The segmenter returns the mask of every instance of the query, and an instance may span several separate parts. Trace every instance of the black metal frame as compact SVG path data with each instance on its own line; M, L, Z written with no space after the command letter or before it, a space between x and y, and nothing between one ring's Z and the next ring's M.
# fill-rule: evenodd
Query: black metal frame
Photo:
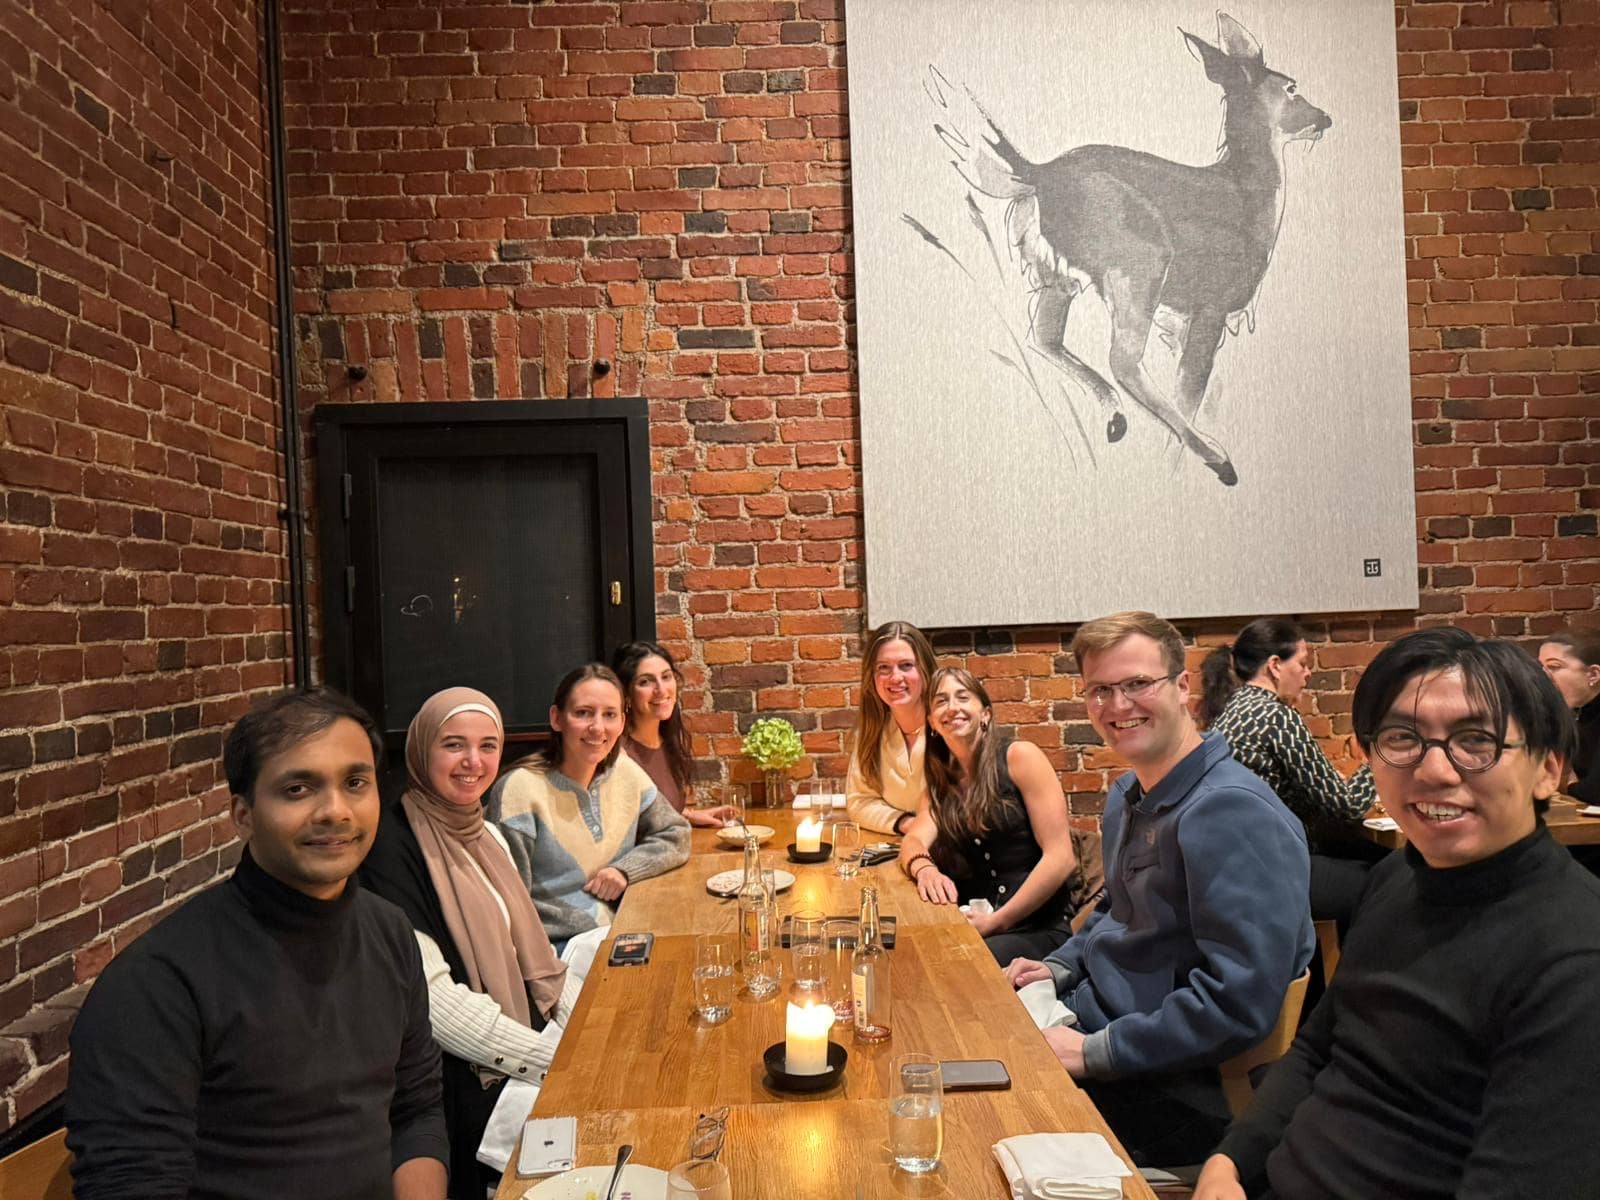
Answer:
M363 430L386 430L433 439L452 430L505 428L554 430L621 426L624 461L621 504L625 513L631 567L623 610L634 637L653 638L655 626L651 480L647 405L643 399L477 401L374 404L322 404L313 415L317 472L323 678L332 686L353 692L366 674L355 660L352 616L361 616L359 600L355 614L346 613L344 567L355 566L368 581L376 577L376 547L353 546L347 519L351 511L343 477L352 470L351 441Z

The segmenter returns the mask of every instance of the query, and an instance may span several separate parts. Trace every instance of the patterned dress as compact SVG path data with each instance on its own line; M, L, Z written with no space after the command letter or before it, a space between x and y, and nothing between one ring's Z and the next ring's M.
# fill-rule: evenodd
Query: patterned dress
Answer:
M1296 710L1268 690L1252 685L1243 685L1231 697L1210 728L1223 735L1236 759L1266 782L1288 808L1306 824L1308 833L1358 823L1377 798L1370 770L1364 765L1348 781L1334 768Z

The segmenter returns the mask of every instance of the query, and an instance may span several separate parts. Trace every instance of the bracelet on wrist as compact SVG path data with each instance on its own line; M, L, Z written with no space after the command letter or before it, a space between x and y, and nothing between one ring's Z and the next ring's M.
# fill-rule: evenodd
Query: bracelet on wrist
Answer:
M926 862L933 866L933 861L928 853L920 853L915 855L906 863L905 870L907 877L915 880L918 873L915 869L918 862Z

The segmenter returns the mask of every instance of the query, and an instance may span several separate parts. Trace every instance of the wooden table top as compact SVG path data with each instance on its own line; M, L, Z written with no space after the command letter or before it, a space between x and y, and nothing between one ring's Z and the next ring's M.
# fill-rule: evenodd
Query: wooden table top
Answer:
M775 1092L765 1083L761 1051L783 1038L784 991L760 1003L739 994L730 1020L708 1027L693 1012L692 968L695 933L735 929L736 907L705 892L705 876L740 864L710 830L694 830L692 860L680 870L632 885L624 895L613 931L649 930L657 934L650 962L638 967L607 967L607 947L598 952L534 1110L538 1117L579 1116L579 1165L609 1165L622 1142L634 1144L634 1161L665 1169L685 1159L695 1115L722 1104L731 1108L724 1153L737 1200L773 1198L940 1197L1009 1200L1010 1192L989 1148L1004 1136L1029 1132L1096 1131L1122 1152L1090 1101L1061 1067L975 931L953 906L927 905L891 861L841 881L830 863L810 866L781 863L798 881L779 901L783 914L812 907L829 915L856 912L861 881L878 882L881 912L898 917L897 943L890 952L894 1036L879 1046L858 1045L846 1027L835 1026L833 1039L850 1053L842 1082L830 1091L802 1097ZM1012 1091L946 1095L944 1156L938 1171L919 1179L894 1168L888 1147L887 1095L891 1060L913 1050L948 1059L999 1058L1013 1077ZM778 830L763 855L781 861L800 812L754 809L746 819ZM518 1200L536 1185L507 1173L496 1200ZM1154 1197L1137 1173L1124 1181L1124 1197ZM789 954L778 954L788 981Z
M1554 797L1543 819L1553 838L1559 843L1566 845L1589 845L1600 844L1600 817L1581 815L1580 811L1584 806L1578 801L1566 796ZM1397 849L1406 845L1406 837L1400 830L1378 830L1362 825L1359 829L1361 836L1372 842L1390 849ZM1387 815L1375 808L1368 816L1379 817Z

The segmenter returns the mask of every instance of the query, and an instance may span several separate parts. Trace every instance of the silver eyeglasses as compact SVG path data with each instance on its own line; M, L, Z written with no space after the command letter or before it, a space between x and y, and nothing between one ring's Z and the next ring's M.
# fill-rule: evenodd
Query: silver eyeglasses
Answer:
M1084 694L1089 704L1095 707L1102 707L1111 700L1113 693L1120 693L1125 700L1133 702L1146 698L1159 686L1176 678L1176 672L1165 676L1153 678L1140 676L1109 684L1095 684L1086 688Z
M1390 726L1379 729L1373 740L1374 750L1382 760L1392 766L1403 769L1416 767L1433 746L1441 748L1452 765L1460 772L1475 773L1488 770L1498 762L1505 750L1525 747L1525 742L1503 741L1490 731L1475 729L1457 730L1444 739L1423 738L1416 729L1405 726Z

